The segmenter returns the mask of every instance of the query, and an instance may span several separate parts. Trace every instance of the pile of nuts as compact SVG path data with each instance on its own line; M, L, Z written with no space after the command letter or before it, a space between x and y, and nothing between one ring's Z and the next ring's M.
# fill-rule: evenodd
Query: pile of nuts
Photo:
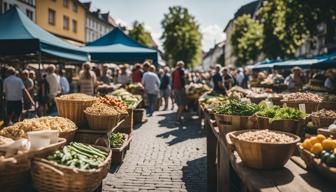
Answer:
M274 143L278 144L285 143L290 143L294 141L295 139L285 134L280 133L272 131L265 129L267 130L248 131L238 135L237 138L240 140L251 142L260 143Z
M74 94L69 94L63 95L59 97L60 99L69 100L73 100L88 101L96 100L96 98L92 96L81 93L72 93Z
M5 128L0 131L0 136L2 136L14 139L14 140L27 137L26 133L31 131L48 130L57 130L61 132L67 132L76 129L76 125L70 120L66 118L60 117L55 117L45 116L47 117L34 118L30 119L26 119L20 122L18 122L11 126Z
M296 92L298 93L294 93L288 94L284 96L286 98L284 99L285 101L298 102L306 103L309 102L318 103L322 101L322 98L319 96L315 94L311 93L304 93Z
M321 109L321 110L312 113L311 116L322 118L336 118L336 112L332 110Z
M98 103L95 103L91 106L86 108L85 111L85 113L92 115L105 116L112 116L120 114L113 108L108 105L103 103L96 102Z

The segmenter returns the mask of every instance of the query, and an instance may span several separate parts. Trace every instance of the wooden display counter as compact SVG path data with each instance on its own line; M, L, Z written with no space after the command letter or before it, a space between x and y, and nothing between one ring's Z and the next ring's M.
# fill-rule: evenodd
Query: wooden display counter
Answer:
M294 156L287 162L284 168L272 170L260 170L249 168L244 165L236 152L231 152L228 148L223 137L220 135L214 119L211 119L210 115L202 109L202 113L204 118L204 125L207 132L207 167L208 191L215 191L219 192L230 191L249 191L292 192L336 191L336 184L329 181L316 173L306 170L306 165L300 157Z

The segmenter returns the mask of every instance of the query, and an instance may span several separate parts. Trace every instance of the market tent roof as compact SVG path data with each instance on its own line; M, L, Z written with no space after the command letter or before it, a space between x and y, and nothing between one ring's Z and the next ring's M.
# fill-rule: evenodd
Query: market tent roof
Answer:
M32 21L23 13L16 6L0 16L0 26L2 26L0 30L0 55L4 56L11 55L21 55L35 53L39 52L56 57L77 61L84 61L88 60L88 53L73 45L59 38L44 30L37 25Z
M90 53L92 60L96 62L141 62L147 59L151 59L156 66L158 63L158 54L156 50L148 48L145 46L132 39L125 34L118 28L114 28L111 32L108 33L104 36L86 45L82 49Z

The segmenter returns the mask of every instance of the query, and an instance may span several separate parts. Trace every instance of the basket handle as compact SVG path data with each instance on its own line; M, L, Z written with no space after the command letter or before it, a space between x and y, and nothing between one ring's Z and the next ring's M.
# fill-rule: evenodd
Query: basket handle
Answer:
M225 135L227 146L229 151L231 152L235 150L235 146L232 142L231 140L232 134L232 132L230 132Z
M108 148L110 148L110 144L108 140L109 139L107 139L103 137L100 137L96 139L95 144L96 145L102 146Z
M43 169L47 169L46 168L51 170L57 174L61 176L64 176L64 173L61 171L48 164L43 162L39 160L35 160L36 165L37 164L41 164L40 165Z

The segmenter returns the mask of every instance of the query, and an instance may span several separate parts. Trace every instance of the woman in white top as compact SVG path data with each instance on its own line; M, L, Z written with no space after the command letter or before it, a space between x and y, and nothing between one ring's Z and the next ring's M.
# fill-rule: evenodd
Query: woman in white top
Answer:
M80 73L79 82L80 92L83 93L90 95L93 95L96 83L96 76L95 74L91 69L90 63L84 63L83 65L83 69Z

